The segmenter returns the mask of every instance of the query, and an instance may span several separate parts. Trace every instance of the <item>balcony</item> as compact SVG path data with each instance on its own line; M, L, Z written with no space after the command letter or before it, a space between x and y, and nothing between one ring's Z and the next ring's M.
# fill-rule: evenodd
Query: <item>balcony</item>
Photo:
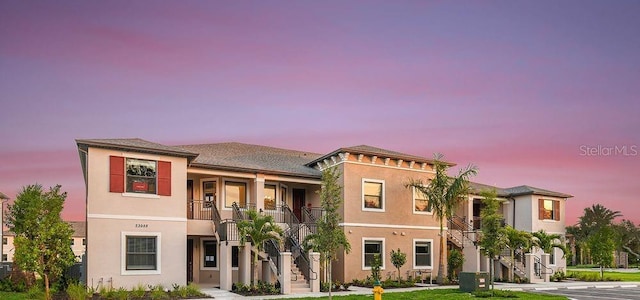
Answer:
M213 220L216 209L215 206L215 202L211 201L199 200L194 200L192 199L187 201L187 219L192 220Z

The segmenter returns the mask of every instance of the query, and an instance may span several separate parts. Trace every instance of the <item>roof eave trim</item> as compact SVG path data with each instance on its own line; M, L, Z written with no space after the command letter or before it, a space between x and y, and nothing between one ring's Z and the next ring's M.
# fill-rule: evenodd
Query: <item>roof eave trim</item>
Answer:
M321 179L321 175L315 175L296 173L290 172L269 170L248 168L235 167L216 165L205 164L199 163L193 163L189 166L195 168L200 168L214 170L219 170L239 172L256 173L272 175L276 175L296 177L308 179Z
M132 146L127 146L108 143L104 143L100 142L84 140L75 140L79 148L82 146L87 146L106 149L129 150L158 154L167 155L171 156L178 157L188 158L190 161L196 158L199 154L191 152L181 151L163 150L144 147Z

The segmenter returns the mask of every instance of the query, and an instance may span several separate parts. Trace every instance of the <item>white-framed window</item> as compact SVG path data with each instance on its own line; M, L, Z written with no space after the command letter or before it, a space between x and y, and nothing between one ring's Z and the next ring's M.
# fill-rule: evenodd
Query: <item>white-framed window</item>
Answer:
M370 211L383 212L385 211L385 184L384 180L367 179L363 178L362 181L362 210L366 211Z
M414 269L433 269L433 239L414 239L413 242L414 247L413 264Z
M371 264L376 254L380 255L381 265L381 270L385 270L385 259L384 255L385 251L384 246L385 242L385 238L368 238L364 237L366 238L362 238L362 270L371 270Z
M218 242L214 239L202 239L201 242L202 249L201 254L201 270L205 270L218 269L218 262L217 264L218 256Z
M228 208L232 207L232 205L235 201L241 208L247 207L247 187L248 185L246 181L224 180L225 203L225 207Z
M560 221L560 201L556 200L544 199L539 199L539 220L551 220Z
M277 205L277 200L276 196L277 192L277 185L275 184L265 184L264 187L264 200L263 204L265 210L275 210Z
M157 232L121 232L121 275L144 275L161 274L161 233Z
M415 187L412 187L414 213L421 214L427 214L431 215L432 211L428 209L428 197L419 189Z
M125 168L126 178L126 192L129 193L156 194L157 192L156 185L157 187L157 161L151 160L132 158L126 158Z

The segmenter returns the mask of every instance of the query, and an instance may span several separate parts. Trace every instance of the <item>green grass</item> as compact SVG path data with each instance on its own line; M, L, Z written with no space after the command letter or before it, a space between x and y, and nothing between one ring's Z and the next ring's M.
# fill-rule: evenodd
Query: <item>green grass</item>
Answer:
M472 294L459 291L458 289L434 289L432 290L426 290L407 292L385 292L382 296L383 300L407 300L430 299L448 299L452 300L463 299L515 299L513 298L475 298ZM567 298L563 296L559 296L522 292L513 292L519 297L516 299L530 299L553 300L566 300ZM334 298L341 300L356 300L373 299L373 295L357 295L335 296L337 294L334 294ZM301 299L328 299L328 297L320 297L318 298L298 298Z
M0 291L0 299L5 300L28 300L28 294L26 293L20 293L8 292L4 292Z
M618 281L631 281L640 282L640 272L621 272L605 271L604 273L604 277L607 278ZM598 273L598 277L599 275L599 269L597 272L596 270L590 271L575 271L571 269L567 269L567 276L571 275L573 273L583 274L584 273Z

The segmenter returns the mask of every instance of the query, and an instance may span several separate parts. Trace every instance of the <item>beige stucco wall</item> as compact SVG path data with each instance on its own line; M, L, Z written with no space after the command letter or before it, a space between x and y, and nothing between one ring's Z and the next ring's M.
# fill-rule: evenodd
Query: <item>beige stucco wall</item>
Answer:
M421 179L426 183L428 178L432 177L432 173L423 171L416 168L408 169L409 162L403 162L398 168L397 161L391 160L388 165L384 165L384 159L377 159L375 164L371 164L371 159L365 156L360 162L354 161L355 156L348 161L337 165L342 175L339 182L343 185L344 204L340 212L343 218L343 228L352 248L349 254L341 253L333 266L334 270L333 275L337 280L348 281L355 279L363 279L370 274L370 269L363 266L363 239L383 239L384 263L383 278L394 273L397 277L397 272L390 259L390 251L399 249L407 255L407 263L401 270L402 277L407 277L407 271L414 269L414 239L431 240L432 244L431 253L432 271L437 273L437 262L440 245L439 234L439 224L432 214L414 213L413 190L404 186L412 179ZM378 212L364 210L362 206L362 190L363 178L373 180L384 181L384 211Z
M187 228L185 203L186 187L186 159L166 156L89 148L87 165L87 285L97 287L101 284L116 287L133 287L139 283L148 284L162 284L167 287L173 284L186 285L186 248ZM141 195L109 192L109 155L167 161L171 161L171 196ZM150 235L157 236L159 240L159 269L156 274L136 275L123 270L124 235Z

